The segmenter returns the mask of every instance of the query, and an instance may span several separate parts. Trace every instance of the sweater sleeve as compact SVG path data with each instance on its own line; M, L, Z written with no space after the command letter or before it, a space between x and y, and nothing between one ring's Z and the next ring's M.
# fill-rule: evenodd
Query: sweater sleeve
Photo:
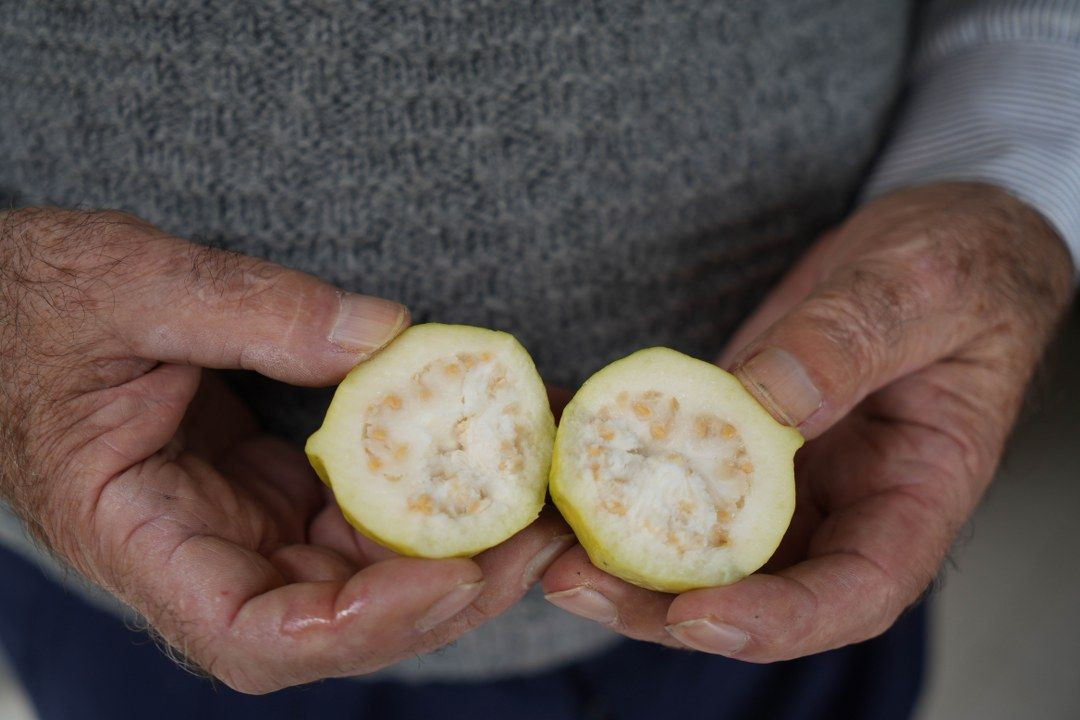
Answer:
M923 17L909 77L907 93L893 132L863 191L865 201L897 188L938 181L957 180L983 181L1003 188L1039 210L1061 235L1071 251L1075 264L1080 268L1080 0L941 0L931 3Z

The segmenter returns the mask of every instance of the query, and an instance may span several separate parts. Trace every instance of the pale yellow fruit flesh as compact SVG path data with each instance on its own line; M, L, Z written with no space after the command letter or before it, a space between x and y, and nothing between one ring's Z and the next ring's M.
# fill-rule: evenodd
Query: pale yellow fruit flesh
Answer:
M537 518L544 501L554 429L546 391L527 352L510 334L467 326L428 324L410 327L375 357L357 366L338 387L322 427L309 439L306 449L312 467L332 489L346 519L359 531L399 553L422 557L469 556L502 542Z
M794 506L793 455L804 440L798 432L775 421L734 377L717 367L666 348L650 348L604 367L584 384L564 411L556 437L550 480L552 498L597 567L640 586L670 592L728 584L760 568L774 552L790 522Z

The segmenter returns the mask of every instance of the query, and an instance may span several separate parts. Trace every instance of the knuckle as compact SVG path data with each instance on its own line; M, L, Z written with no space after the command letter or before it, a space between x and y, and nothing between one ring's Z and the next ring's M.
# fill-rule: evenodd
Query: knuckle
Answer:
M933 284L920 280L920 274L907 267L898 267L886 260L862 263L842 270L831 277L827 284L805 302L801 319L809 324L815 333L859 367L880 368L904 350L903 345L910 340L911 327L936 311L940 303L940 292Z
M294 313L302 304L303 298L295 297L302 288L294 287L294 271L264 260L231 251L194 243L186 243L184 249L171 260L170 275L182 277L189 297L201 302L228 307L238 311L250 309L261 312Z
M310 338L329 331L329 324L340 302L336 291L305 274L262 259L193 243L187 243L179 253L173 253L165 272L178 287L175 291L178 303L213 308L247 320L255 333L272 334L277 340L273 351L285 355L305 346ZM252 345L237 348L239 365L249 368L258 362L255 353L266 353L269 349Z
M189 243L184 245L181 252L171 259L170 274L181 277L187 284L189 290L202 296L202 299L215 299L228 296L243 290L245 283L244 268L245 256L235 252L196 243Z
M854 367L869 369L879 367L886 357L889 346L888 336L894 326L889 322L880 322L883 318L872 319L861 302L851 295L837 291L827 291L807 301L800 322L804 322L813 333L838 353L837 357L847 358Z

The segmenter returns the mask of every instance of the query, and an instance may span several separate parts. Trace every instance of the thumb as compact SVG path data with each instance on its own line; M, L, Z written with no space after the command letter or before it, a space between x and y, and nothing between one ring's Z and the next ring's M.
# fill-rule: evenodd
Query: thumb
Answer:
M215 368L250 369L281 381L299 385L327 385L339 381L352 367L385 345L409 324L409 311L396 302L341 291L313 276L252 257L201 246L155 233L143 251L153 253L149 267L160 268L130 282L112 312L112 330L135 355L153 360Z
M826 273L814 272L820 279L803 299L778 318L736 355L731 370L779 422L798 428L807 439L815 437L842 418L869 393L950 353L969 339L974 325L949 288L949 278L935 276L906 253L889 258L889 253L878 253L872 258L856 259ZM768 300L761 308L777 315L776 304Z

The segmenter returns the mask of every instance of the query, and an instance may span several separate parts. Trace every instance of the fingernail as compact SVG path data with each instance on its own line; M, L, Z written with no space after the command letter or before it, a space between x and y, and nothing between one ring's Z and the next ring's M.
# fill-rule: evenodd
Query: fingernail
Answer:
M805 421L822 406L822 395L800 362L787 351L774 347L766 347L735 370L735 374L741 376L748 388L773 415L786 424L796 427Z
M600 593L584 586L571 589L547 594L545 598L550 602L558 607L571 613L606 625L614 623L618 615L615 605Z
M395 302L369 296L349 293L342 293L340 307L337 319L329 338L331 342L347 350L362 353L366 355L373 353L388 343L409 323L409 313L405 307Z
M417 631L425 633L461 612L480 594L484 585L484 580L470 583L461 584L433 604L415 624Z
M573 545L576 539L573 533L568 533L554 538L528 562L524 569L522 577L525 588L529 588L538 581L551 563L559 556Z
M710 619L704 618L682 622L677 624L666 626L666 630L678 641L684 645L701 651L724 655L734 655L744 648L749 642L749 636L745 631L732 626L716 622Z

